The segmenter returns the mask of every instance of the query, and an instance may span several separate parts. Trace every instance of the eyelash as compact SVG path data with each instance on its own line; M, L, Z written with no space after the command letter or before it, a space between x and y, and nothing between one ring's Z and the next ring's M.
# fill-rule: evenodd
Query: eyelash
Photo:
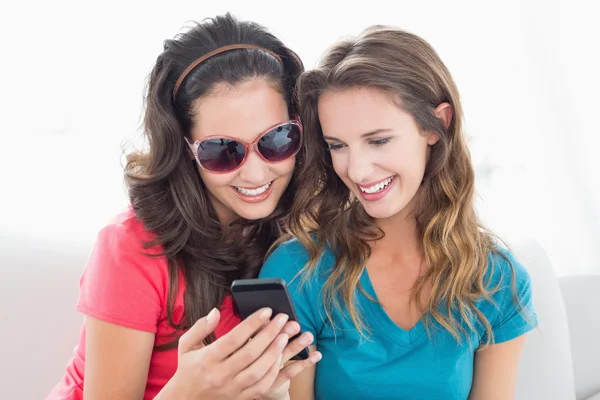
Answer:
M369 144L379 147L389 143L391 140L391 138L386 138L382 139L377 139L369 141ZM339 150L345 146L342 144L337 143L335 144L328 144L327 149L329 151L335 151Z
M340 144L328 144L327 149L329 151L336 151L342 148L344 146Z
M377 139L370 141L370 144L377 146L382 146L390 142L391 140L391 138L385 138L383 139Z

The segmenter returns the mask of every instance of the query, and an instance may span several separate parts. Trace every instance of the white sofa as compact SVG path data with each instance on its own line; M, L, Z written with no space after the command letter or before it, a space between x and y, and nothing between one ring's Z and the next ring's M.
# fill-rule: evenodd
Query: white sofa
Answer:
M4 355L0 360L0 398L29 400L42 399L61 376L77 340L83 317L73 310L77 299L79 277L93 243L83 241L64 242L0 231L0 320L2 324L0 340L4 348ZM540 330L531 333L527 341L524 356L520 367L517 399L538 400L600 399L600 276L557 278L544 250L534 241L520 240L512 244L516 255L529 270L533 280L534 298L540 321Z
M519 378L517 386L517 399L530 400L600 400L600 330L600 276L571 276L558 279L544 249L534 241L522 239L511 245L517 257L528 269L532 279L534 304L540 322L539 329L530 333L526 343L519 371Z

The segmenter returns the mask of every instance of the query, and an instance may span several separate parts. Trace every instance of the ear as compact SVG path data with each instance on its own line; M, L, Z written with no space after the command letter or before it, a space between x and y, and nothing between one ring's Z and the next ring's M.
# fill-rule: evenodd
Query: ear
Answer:
M453 117L453 112L452 107L448 102L443 102L435 108L434 113L436 116L442 123L445 129L449 127ZM438 142L440 138L438 133L433 133L429 135L428 142L429 145L433 145Z
M437 106L434 112L437 118L441 120L445 128L448 129L452 121L453 115L453 110L451 104L444 102Z

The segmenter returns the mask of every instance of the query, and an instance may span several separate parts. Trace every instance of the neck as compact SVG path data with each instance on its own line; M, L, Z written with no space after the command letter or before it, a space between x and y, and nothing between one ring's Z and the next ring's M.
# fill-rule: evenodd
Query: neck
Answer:
M412 259L416 257L422 257L424 251L422 242L418 234L417 225L417 221L414 215L414 204L417 202L416 197L401 211L397 214L389 218L376 220L376 224L385 234L384 238L372 244L373 249L377 248L378 252L382 251L393 256L399 256L402 258Z
M412 216L407 216L397 215L390 218L377 220L375 224L385 233L385 237L373 244L380 250L384 250L396 253L422 253L422 244L419 239L417 232L417 224L416 219Z

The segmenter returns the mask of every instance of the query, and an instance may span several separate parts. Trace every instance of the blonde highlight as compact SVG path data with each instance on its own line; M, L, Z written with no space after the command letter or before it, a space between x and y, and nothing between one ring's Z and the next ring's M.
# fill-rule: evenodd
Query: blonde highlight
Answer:
M500 240L480 223L474 207L475 177L462 125L462 111L458 90L448 70L432 47L424 39L405 31L387 26L372 26L356 38L339 42L328 50L317 68L302 74L297 89L300 113L305 129L305 140L312 153L306 167L311 169L312 186L307 182L299 184L287 231L302 244L308 253L309 261L301 272L303 283L316 272L325 247L331 249L336 260L328 275L322 293L325 314L330 323L335 326L333 315L347 315L363 335L369 331L356 304L357 291L361 290L360 279L371 253L371 244L384 236L333 170L330 153L326 151L318 115L318 100L327 91L364 87L375 88L397 97L399 106L412 115L422 132L436 132L441 138L432 148L420 190L420 202L415 215L418 234L423 246L425 262L431 267L414 285L411 301L418 301L426 285L430 285L431 294L423 309L423 322L428 329L435 321L459 341L482 325L485 334L485 345L494 342L491 324L476 306L477 301L490 300L499 287L490 287L493 265L489 256L494 253L511 263L499 248ZM447 128L434 114L435 108L445 101L452 106L454 117ZM516 292L513 268L513 293L516 298Z

